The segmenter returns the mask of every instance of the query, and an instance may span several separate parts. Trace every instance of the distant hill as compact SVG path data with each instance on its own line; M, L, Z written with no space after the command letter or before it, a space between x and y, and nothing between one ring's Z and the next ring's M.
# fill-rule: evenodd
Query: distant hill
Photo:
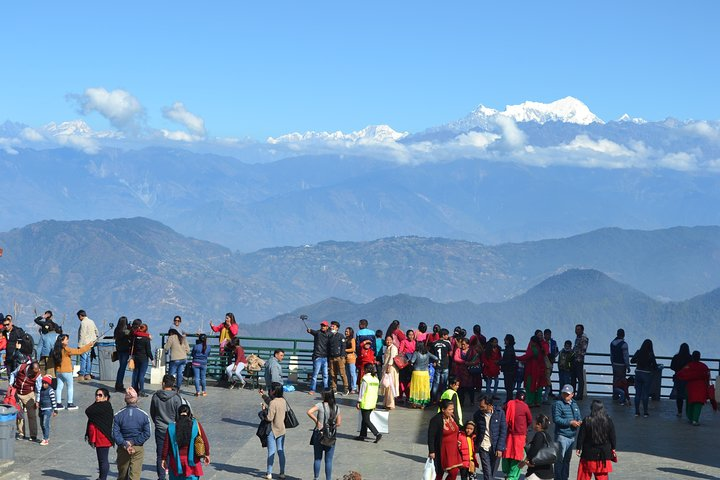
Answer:
M302 337L306 335L299 314L308 314L310 326L315 326L323 319L340 321L342 327L351 326L357 330L357 319L366 318L371 320L370 328L385 330L393 319L400 319L403 329L414 328L422 321L431 326L438 323L451 329L458 325L471 332L473 324L480 324L485 335L498 337L501 343L505 333L513 333L517 342L517 348L524 349L530 336L535 329L551 328L558 342L574 339L574 324L581 323L585 325L592 351L605 353L618 328L625 328L632 355L645 338L652 338L657 355L673 355L681 342L688 342L692 349L699 349L709 357L719 357L717 343L720 339L716 326L720 320L720 289L683 302L664 303L656 300L595 270L573 269L547 279L526 293L505 302L476 304L469 302L436 303L428 299L406 295L385 296L361 305L337 299L330 299L300 308L292 312L258 324L241 326L241 333L255 336Z
M183 236L160 223L143 218L126 219L66 222L46 221L0 234L0 244L6 251L0 262L0 311L12 311L16 302L21 317L29 321L35 308L39 311L49 308L74 320L74 312L84 307L93 318L114 321L121 315L142 318L163 328L174 314L184 315L188 329L206 328L208 320L218 321L230 310L244 323L256 323L333 297L355 313L355 305L373 305L373 301L402 293L455 307L453 318L498 318L512 314L519 318L541 318L550 326L558 296L569 290L588 299L583 309L594 303L616 302L627 307L628 299L583 276L559 276L568 285L557 287L558 294L540 295L551 287L544 281L567 270L582 268L604 272L609 278L643 292L644 300L634 300L633 315L655 299L700 303L703 297L694 298L720 286L720 227L675 228L648 232L606 229L563 239L494 246L441 238L397 237L365 242L324 242L315 245L266 249L248 254L233 253L225 247ZM414 314L415 302L406 307L396 301L383 306L385 313ZM478 317L471 305L490 302ZM522 304L531 298L536 311L528 317L531 308ZM614 318L628 318L622 309L614 313ZM670 302L665 308L690 308ZM434 303L421 307L430 313ZM570 315L566 307L558 315ZM379 308L367 316L379 315ZM578 291L585 283L592 286Z
M0 148L0 205L0 231L47 219L66 220L145 216L155 219L186 235L219 243L244 252L275 246L314 244L329 239L358 242L396 236L446 237L493 244L573 235L607 226L652 229L683 225L720 224L720 178L714 172L634 168L590 168L575 166L529 166L509 161L493 161L457 153L450 159L421 163L384 160L361 155L319 154L296 156L264 164L251 163L254 156L249 152L236 158L155 147L136 150L105 148L93 155L67 148L47 150L14 149L12 154ZM535 145L566 145L579 134L601 139L608 128L617 133L620 146L632 139L633 145L650 126L582 126L552 122L540 125L530 122L522 125ZM696 152L703 149L708 159L718 158L717 144L694 135L691 142L669 151ZM664 148L668 148L669 132L663 127L650 135Z

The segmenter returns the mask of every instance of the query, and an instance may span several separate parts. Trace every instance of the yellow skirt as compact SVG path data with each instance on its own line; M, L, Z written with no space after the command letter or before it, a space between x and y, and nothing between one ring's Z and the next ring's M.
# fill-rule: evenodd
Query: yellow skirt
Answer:
M428 371L416 371L414 370L411 377L409 399L410 403L424 406L429 404L431 396L429 375Z

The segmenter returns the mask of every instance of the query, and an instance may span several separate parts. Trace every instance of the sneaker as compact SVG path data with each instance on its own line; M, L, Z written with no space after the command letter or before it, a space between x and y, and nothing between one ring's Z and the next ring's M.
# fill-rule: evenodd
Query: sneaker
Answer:
M308 395L315 395L316 393L316 392L311 390L311 391L308 392Z
M648 413L644 413L643 416L644 418L648 418L649 416L649 414Z
M72 403L69 403L67 406L67 410L77 410L79 407Z
M634 416L636 417L640 417L640 413L638 412L636 412Z
M67 409L66 408L63 404L57 404L57 409L58 411L63 410Z
M90 374L88 374L84 376L84 380L87 381L93 380L92 379L92 375Z
M29 439L29 441L33 442L37 442L38 440L36 436L31 436Z
M373 443L378 443L382 438L382 434L378 434L378 436L377 434Z
M202 396L207 396L207 392L205 391L203 391L202 394Z
M264 478L268 480L272 480L272 475L273 474L269 473L267 474L266 474Z
M342 394L343 396L347 396L351 393L350 392L349 390L345 390Z
M284 473L280 473L279 475L279 479L284 480L286 477Z
M693 421L692 424L694 426L698 426L700 425L698 421Z
M45 446L49 445L49 440L45 439L43 439L40 443L41 446Z

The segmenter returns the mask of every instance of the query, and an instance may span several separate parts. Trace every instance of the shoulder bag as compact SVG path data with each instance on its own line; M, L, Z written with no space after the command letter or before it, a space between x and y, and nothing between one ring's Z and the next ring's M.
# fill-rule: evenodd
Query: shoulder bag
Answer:
M541 466L550 465L555 463L557 458L557 447L554 442L550 442L548 439L547 433L543 431L543 435L545 442L546 446L540 449L535 456L530 462L535 466Z
M135 346L135 340L133 337L132 345L128 362L127 363L127 369L131 371L135 369L135 362L133 357Z
M299 426L299 422L294 412L286 399L286 405L287 407L284 420L284 424L286 428L294 428Z

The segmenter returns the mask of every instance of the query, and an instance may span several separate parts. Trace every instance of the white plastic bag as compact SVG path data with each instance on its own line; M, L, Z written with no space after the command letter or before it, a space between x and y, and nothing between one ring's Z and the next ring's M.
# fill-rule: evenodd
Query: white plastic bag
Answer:
M435 480L436 476L435 468L435 464L433 459L428 457L426 461L423 473L423 480Z

